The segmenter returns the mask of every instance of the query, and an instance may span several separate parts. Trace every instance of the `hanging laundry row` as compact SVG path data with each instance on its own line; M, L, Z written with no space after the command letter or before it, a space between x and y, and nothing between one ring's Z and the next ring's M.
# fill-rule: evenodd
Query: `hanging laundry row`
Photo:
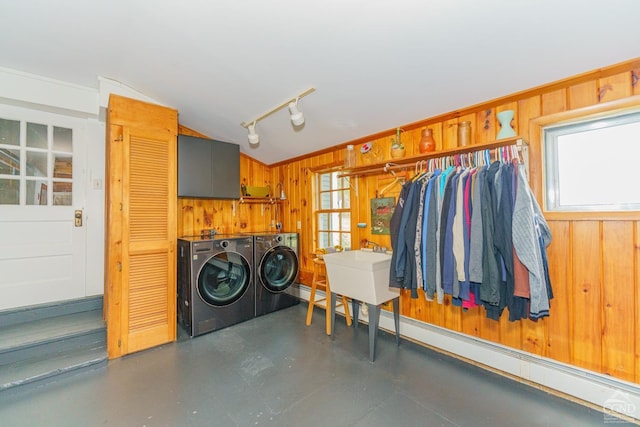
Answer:
M551 233L527 181L525 167L507 146L496 150L497 160L491 162L489 150L435 162L403 185L390 224L391 231L392 255L390 273L390 286L411 290L411 298L417 298L419 289L423 291L427 300L443 303L444 295L451 295L453 305L466 309L482 304L487 317L497 321L507 307L510 321L529 318L534 320L549 315L550 300L553 296L548 270L546 250L551 241Z

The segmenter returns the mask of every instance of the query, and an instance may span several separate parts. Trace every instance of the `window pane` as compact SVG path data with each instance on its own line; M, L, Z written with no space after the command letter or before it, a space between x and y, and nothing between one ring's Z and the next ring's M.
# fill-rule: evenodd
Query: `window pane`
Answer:
M350 231L350 213L346 212L343 212L341 216L341 221L340 230L346 231Z
M20 122L11 120L4 119L0 119L0 144L4 144L18 146L20 145Z
M342 233L341 236L341 246L346 250L351 249L351 234L349 233Z
M4 149L0 148L0 174L15 175L19 175L20 171L20 150Z
M27 138L26 143L27 147L33 148L48 149L47 134L47 126L41 124L27 123Z
M19 205L20 182L19 180L9 179L4 179L0 178L0 204L5 205Z
M46 205L46 185L42 181L28 180L26 182L26 205L40 205L40 204ZM41 194L42 186L44 186L44 192L45 196L41 203Z
M344 190L342 193L342 205L344 209L350 209L350 193L348 190Z
M47 177L47 153L37 152L27 152L27 176L42 177Z
M68 153L72 153L72 129L63 128L53 126L53 151L59 151Z
M329 229L329 215L324 213L322 213L318 215L318 229L324 231L330 230Z
M53 193L53 205L64 206L68 206L72 205L72 182L54 182L53 185L54 192Z
M337 232L333 232L331 233L330 234L330 241L329 246L333 247L340 244L340 238L341 234Z
M329 243L329 233L324 232L320 232L318 236L318 247L321 248L325 248L330 246Z
M54 154L54 169L53 178L72 178L72 156L70 155Z
M331 206L332 209L342 209L342 192L333 192L332 191L331 196L332 201Z
M329 174L321 174L320 177L320 183L319 188L320 186L320 191L327 191L331 189L331 175Z
M327 210L331 208L331 193L321 193L320 196L320 209L323 210Z
M335 212L330 214L330 230L339 230L340 223L339 219L340 217L340 213Z

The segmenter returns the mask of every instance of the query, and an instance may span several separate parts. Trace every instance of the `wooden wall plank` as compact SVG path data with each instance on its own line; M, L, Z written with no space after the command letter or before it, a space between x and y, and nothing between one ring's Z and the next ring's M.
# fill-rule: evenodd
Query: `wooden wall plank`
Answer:
M475 134L476 138L475 143L484 143L496 140L497 129L499 126L496 122L495 111L491 108L487 108L487 109L480 111L475 114L475 119L473 125L476 130Z
M606 374L631 381L635 380L635 360L634 355L636 336L637 331L634 323L629 321L631 316L629 314L634 312L634 301L633 297L635 291L634 274L634 253L627 249L634 246L634 224L629 221L609 221L602 224L603 265L603 279L602 283L603 303L603 334L602 341L603 363L603 370Z
M442 140L436 140L436 149L441 150L453 148L457 147L457 128L458 118L444 121L442 125Z
M627 97L632 94L632 75L628 72L624 72L619 74L599 79L599 89L598 96L599 102L607 102Z
M509 314L507 309L499 320L500 336L500 343L513 348L520 349L522 348L522 328L523 322L519 321L512 322L508 320ZM540 350L534 349L536 350L530 351L535 354L542 354ZM534 322L525 322L529 324ZM543 347L541 344L539 347Z
M568 104L570 109L575 109L589 106L598 103L598 85L596 81L586 81L588 82L579 83L568 88L568 98L569 96Z
M600 372L602 365L602 316L601 291L602 287L601 278L601 256L600 221L577 221L572 223L572 229L570 233L570 243L573 256L572 273L574 281L573 286L573 308L571 320L572 363L578 366ZM554 269L565 267L555 264ZM562 264L565 261L560 259L555 262Z
M567 100L566 89L560 89L547 93L543 94L541 99L542 111L542 115L547 115L564 111L566 111L567 107Z
M462 327L461 331L467 335L476 336L480 336L480 317L484 314L480 306L476 306L471 308L466 309L462 314Z
M569 221L548 221L552 235L552 242L548 249L547 254L550 261L550 276L554 297L551 301L551 316L545 320L547 327L547 356L565 363L571 363L571 355L570 324L572 316L573 306L572 272L569 233ZM524 327L528 328L528 321Z

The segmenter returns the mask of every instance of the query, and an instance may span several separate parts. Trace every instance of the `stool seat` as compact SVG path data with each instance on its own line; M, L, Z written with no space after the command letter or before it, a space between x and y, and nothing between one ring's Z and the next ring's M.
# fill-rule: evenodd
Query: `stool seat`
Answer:
M331 336L332 324L332 319L330 311L330 297L331 293L330 286L326 272L326 266L324 260L318 257L313 259L313 273L309 303L306 320L307 327L311 324L313 309L315 306L325 309L326 319L326 334ZM348 299L344 296L338 296L340 302L335 306L342 306L345 313L346 323L349 327L353 324L349 310ZM325 298L315 299L318 285L325 287Z

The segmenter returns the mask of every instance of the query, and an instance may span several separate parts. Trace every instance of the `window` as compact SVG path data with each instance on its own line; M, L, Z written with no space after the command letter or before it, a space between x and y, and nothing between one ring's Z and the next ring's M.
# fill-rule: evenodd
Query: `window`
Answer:
M348 177L338 178L339 172L329 172L316 174L317 182L317 207L316 214L317 246L320 248L332 247L339 245L346 249L351 247L351 223L350 200L350 190Z
M548 126L543 129L545 172L545 208L550 211L619 211L640 210L640 191L634 188L639 179L633 163L640 157L640 111L555 126Z
M0 118L0 205L59 205L70 206L72 202L72 162L73 154L72 129L45 124Z

